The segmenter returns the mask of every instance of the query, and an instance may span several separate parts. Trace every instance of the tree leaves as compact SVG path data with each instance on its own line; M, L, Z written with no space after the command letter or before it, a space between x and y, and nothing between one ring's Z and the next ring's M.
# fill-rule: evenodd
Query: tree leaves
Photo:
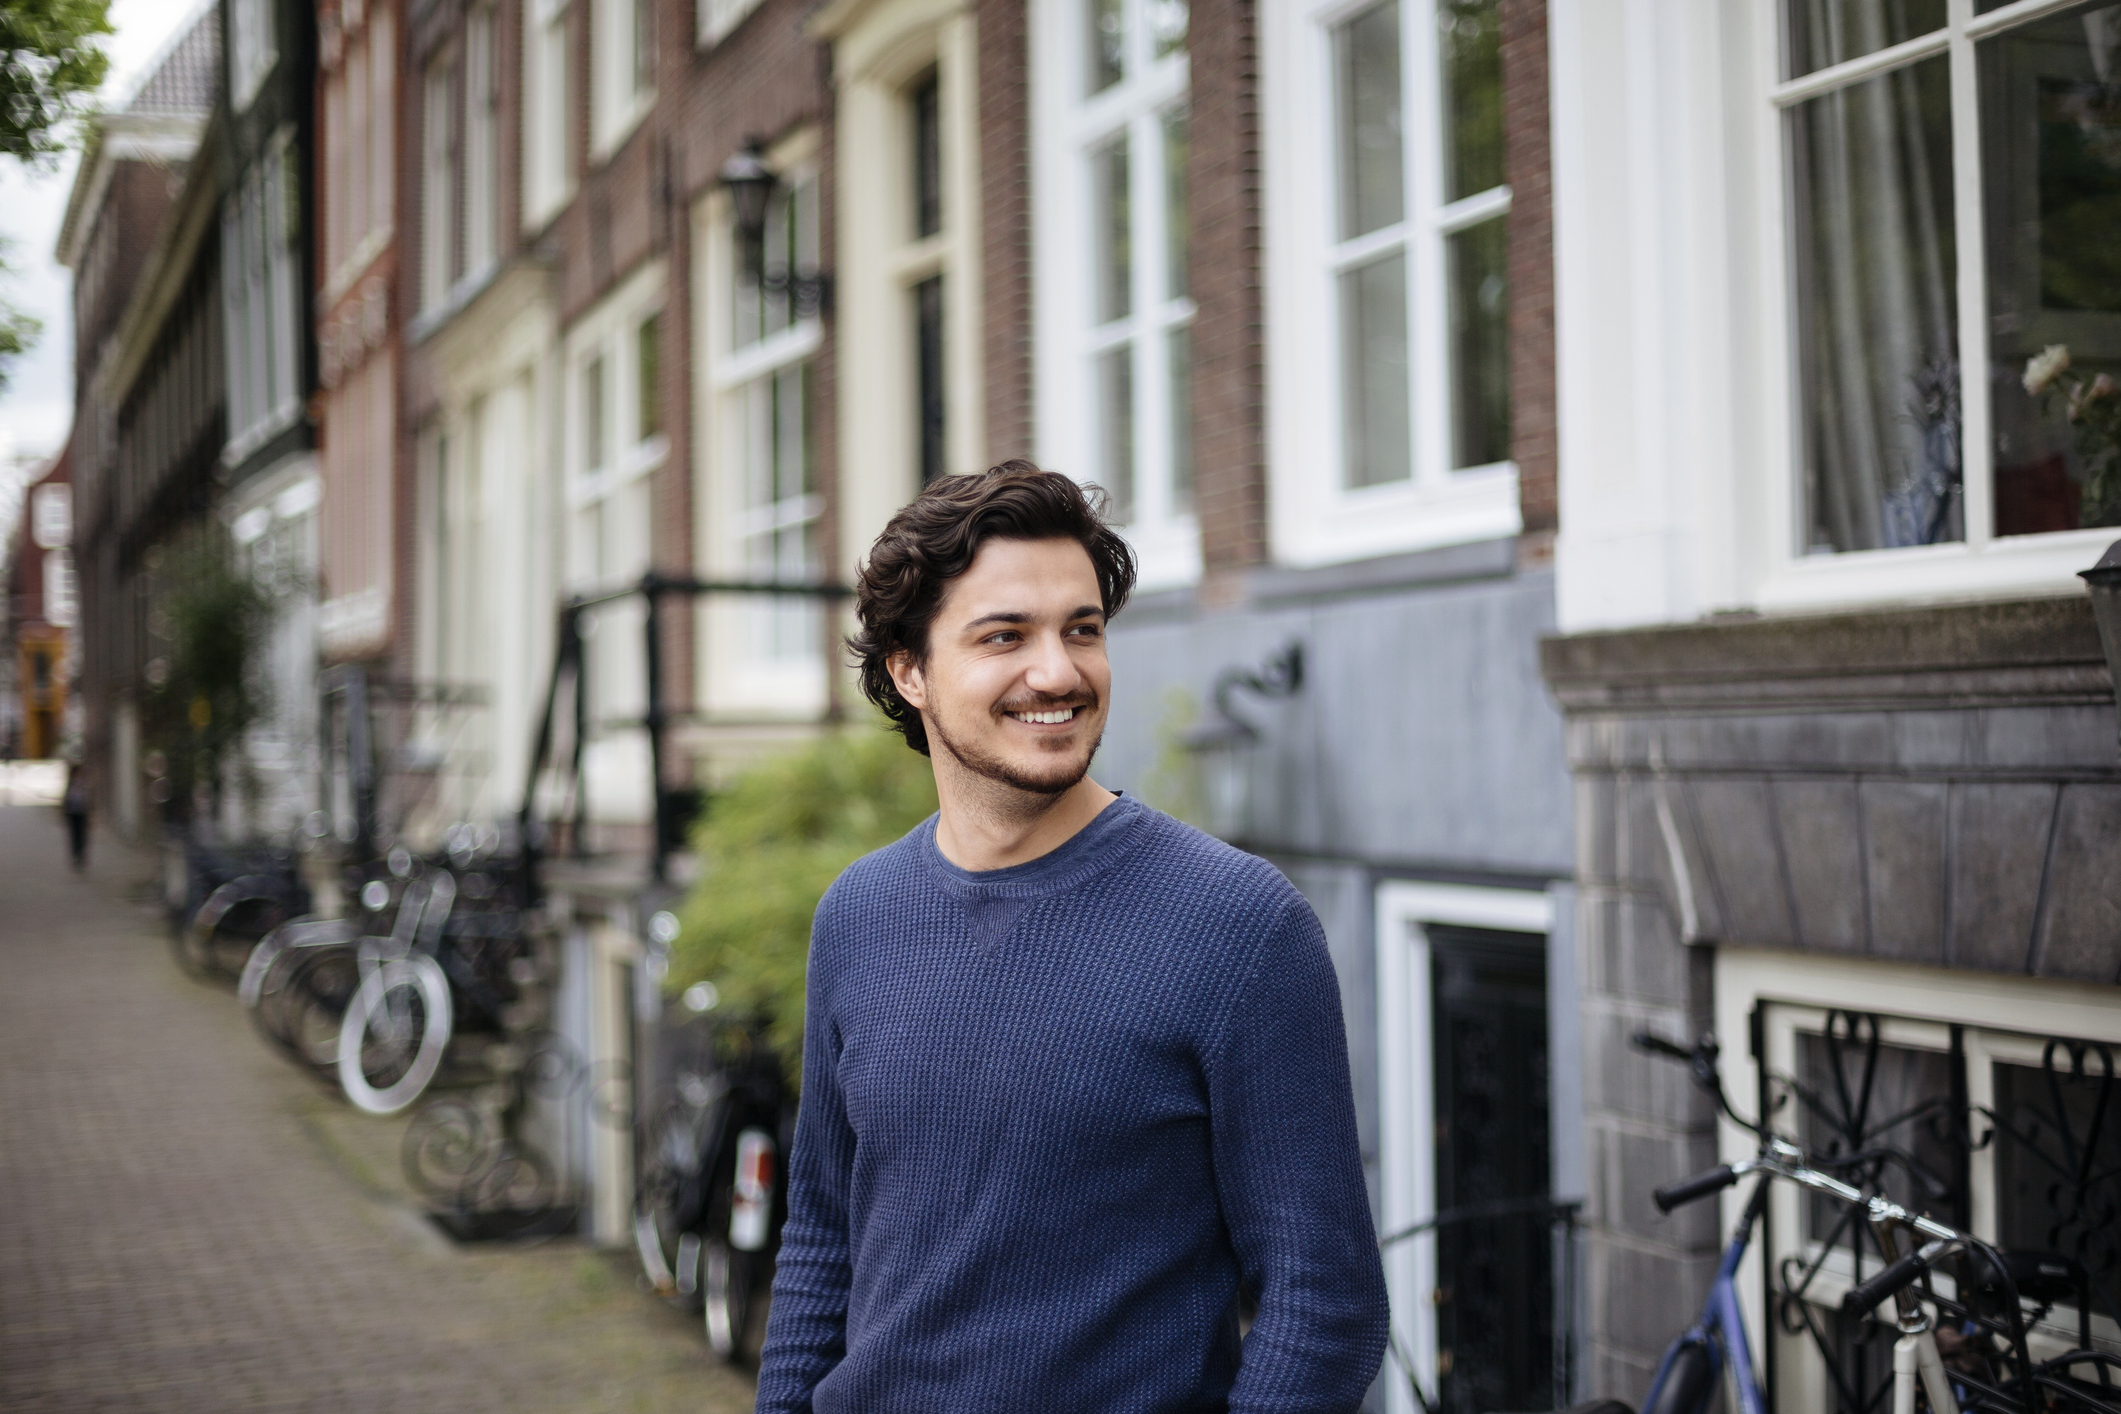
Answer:
M102 84L110 61L97 39L114 32L108 18L108 0L0 0L0 152L27 163L48 159L66 148L63 128Z

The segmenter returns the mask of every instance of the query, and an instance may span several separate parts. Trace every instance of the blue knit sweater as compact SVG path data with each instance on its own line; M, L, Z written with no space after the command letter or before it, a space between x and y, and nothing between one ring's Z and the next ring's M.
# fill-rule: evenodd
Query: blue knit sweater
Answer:
M1022 866L972 874L941 857L931 821L847 869L821 902L813 929L802 1100L757 1406L761 1414L1100 1414L1354 1410L1378 1369L1386 1338L1387 1302L1360 1166L1339 990L1318 921L1274 868L1123 796L1059 849ZM1256 1296L1257 1318L1240 1345L1239 1288Z

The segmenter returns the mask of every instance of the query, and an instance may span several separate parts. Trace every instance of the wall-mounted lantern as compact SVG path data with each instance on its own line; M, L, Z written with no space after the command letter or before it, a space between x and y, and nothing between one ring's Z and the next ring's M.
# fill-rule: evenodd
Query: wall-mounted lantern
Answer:
M2095 567L2078 573L2086 581L2105 659L2116 690L2117 740L2121 740L2121 540L2110 546Z
M1303 643L1293 640L1255 669L1231 667L1218 674L1210 694L1211 717L1189 732L1182 743L1202 764L1210 831L1223 838L1240 836L1249 819L1253 751L1262 739L1259 729L1233 709L1231 699L1241 689L1265 699L1286 699L1301 691L1304 677Z
M768 210L779 183L778 175L765 163L762 142L754 136L723 165L719 182L730 195L741 276L767 295L790 295L804 315L830 309L833 277L827 272L800 273L791 269L767 270L764 250Z

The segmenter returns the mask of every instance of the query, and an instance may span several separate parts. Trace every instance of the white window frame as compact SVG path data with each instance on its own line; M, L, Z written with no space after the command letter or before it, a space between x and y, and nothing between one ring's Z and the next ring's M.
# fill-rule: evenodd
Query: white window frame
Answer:
M228 8L230 89L233 110L239 114L248 109L278 58L276 30L273 13L275 0L231 0Z
M696 0L695 27L695 45L702 50L715 46L732 33L758 6L761 0Z
M1722 1066L1727 1090L1743 1114L1758 1091L1758 1065L1745 1044L1755 1006L1770 1003L1765 1039L1770 1068L1785 1075L1794 1069L1796 1033L1815 1029L1827 1011L1857 1006L1879 1013L1884 1043L1944 1052L1951 1024L1965 1027L1968 1098L1976 1106L1992 1102L1993 1061L2038 1065L2041 1052L2035 1038L2064 1036L2121 1046L2121 989L1994 973L1926 968L1872 960L1723 946L1715 954L1716 1031L1724 1042ZM1808 1337L1778 1336L1775 1373L1788 1408L1807 1408L1802 1392L1822 1389L1825 1371ZM1974 1155L1971 1225L1976 1235L1995 1240L1997 1215L1991 1148ZM1736 1282L1751 1330L1765 1330L1762 1291L1765 1245L1757 1242L1747 1255ZM1785 1236L1801 1232L1801 1194L1788 1185L1777 1185L1770 1200L1771 1231ZM2074 1312L2065 1326L2052 1319L2029 1335L2035 1359L2057 1356L2074 1344ZM1754 1156L1756 1138L1723 1118L1718 1129L1720 1155L1726 1163ZM1815 1283L1826 1301L1836 1301L1850 1283L1830 1262ZM1734 1225L1749 1195L1743 1184L1723 1195L1723 1227ZM2094 1340L2121 1341L2110 1318L2094 1313ZM1642 1177L1653 1184L1682 1176Z
M638 83L636 46L640 18L644 10L653 19L653 0L588 0L596 33L592 48L592 135L589 155L593 163L607 158L624 143L653 106L656 94L654 82Z
M571 51L568 42L570 0L526 0L523 7L522 216L525 233L540 231L572 198L576 178L572 160Z
M1036 383L1035 394L1040 461L1086 482L1098 482L1101 432L1094 367L1098 354L1121 344L1133 344L1133 512L1121 529L1137 553L1142 590L1169 589L1197 582L1202 565L1197 515L1175 501L1172 464L1174 432L1167 351L1169 333L1192 325L1196 308L1191 297L1150 300L1164 283L1166 221L1162 124L1164 115L1190 101L1190 54L1185 47L1155 58L1146 0L1126 0L1124 77L1097 94L1086 94L1086 0L1033 0L1031 18L1034 213L1052 237L1034 243ZM1129 315L1097 326L1089 322L1095 303L1096 203L1091 189L1093 153L1124 134L1128 140L1132 252Z
M1295 566L1317 565L1511 536L1522 530L1516 465L1509 461L1456 470L1450 466L1451 362L1445 253L1448 236L1509 210L1508 186L1452 202L1444 201L1443 119L1434 0L1400 0L1405 219L1399 225L1344 241L1339 234L1339 158L1334 29L1373 7L1373 0L1264 0L1261 11L1267 303L1267 363L1270 532L1274 559ZM1408 325L1410 479L1357 488L1346 486L1339 272L1395 247L1404 249L1411 310Z
M1391 880L1376 888L1374 941L1377 983L1379 1135L1379 1231L1387 1234L1435 1217L1433 1054L1430 952L1425 925L1455 925L1551 935L1555 917L1548 892ZM1436 1242L1433 1233L1393 1244L1383 1255L1394 1335L1425 1389L1437 1389ZM1414 1402L1402 1377L1385 1379L1387 1414L1416 1414Z
M499 258L499 120L495 6L489 2L473 9L466 20L463 139L460 162L464 184L463 217L466 280L484 275Z
M422 77L421 251L420 284L422 310L434 310L446 303L456 275L459 151L457 140L458 104L456 54L446 50L431 60Z
M1954 222L1958 265L1959 359L1962 370L1988 367L1987 269L1974 45L1981 39L2065 6L2073 0L2025 0L1976 17L1970 0L1951 0L1946 29L1785 82L1781 77L1781 0L1753 0L1749 91L1759 96L1752 108L1760 245L1762 329L1769 343L1762 424L1775 481L1766 519L1765 573L1753 598L1761 609L1800 610L1914 598L1957 599L2082 592L2076 573L2092 564L2117 533L2113 527L2002 537L1994 536L1990 405L1988 380L1975 376L1962 380L1961 457L1966 539L1958 543L1806 556L1796 550L1806 520L1795 294L1790 251L1793 212L1785 184L1784 113L1788 107L1854 79L1940 54L1949 54L1953 115Z
M655 508L650 478L668 457L668 435L638 436L638 324L665 308L665 269L661 260L645 263L567 331L561 348L562 402L563 524L558 535L566 587L578 590L602 589L636 580L652 564ZM646 732L621 723L637 722L645 706L644 608L637 599L595 609L584 619L593 737L585 749L585 785L594 819L639 822L652 817ZM639 543L621 545L617 562L598 567L580 554L592 526L599 537L609 533L602 518L633 497L649 497ZM602 468L587 465L585 371L599 357L605 361L608 451Z
M922 281L941 273L944 283L945 474L981 471L990 461L985 428L985 334L979 208L978 48L975 19L952 0L892 0L870 5L834 0L810 26L813 36L831 41L838 96L833 198L835 415L842 432L836 448L835 507L841 575L854 575L859 557L896 512L920 491L917 331L912 292ZM931 68L937 73L942 174L941 230L926 238L913 237L910 89Z
M261 155L224 198L222 225L224 352L228 392L228 441L221 454L224 464L234 466L299 418L301 412L299 307L296 294L299 276L298 225L290 220L297 197L292 129L282 128L271 137Z
M744 400L757 381L816 359L824 344L824 323L815 311L745 346L733 340L733 295L737 254L731 207L726 195L716 192L695 209L695 267L704 277L695 284L696 400L695 424L706 432L699 445L701 479L696 504L695 555L704 578L745 581L755 577L746 555L748 454ZM698 701L713 715L813 720L827 705L829 656L822 648L812 656L767 657L751 652L760 605L719 597L705 602L697 616ZM776 147L768 162L788 185L817 180L818 134L806 130ZM831 413L821 401L812 410L820 422ZM823 615L822 601L798 601ZM821 514L823 493L811 496ZM824 577L830 566L822 562L815 569Z

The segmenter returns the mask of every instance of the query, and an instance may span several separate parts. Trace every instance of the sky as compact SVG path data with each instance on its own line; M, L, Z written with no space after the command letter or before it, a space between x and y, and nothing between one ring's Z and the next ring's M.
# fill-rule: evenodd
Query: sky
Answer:
M19 457L48 455L62 446L71 424L73 347L70 308L71 273L56 264L54 249L77 165L72 152L50 170L27 168L10 158L0 157L0 238L6 239L8 273L0 277L0 297L43 320L43 332L34 347L11 365L8 387L0 395L0 480ZM100 100L106 108L123 105L203 5L185 0L112 0L109 17L116 32L104 41L113 63ZM0 485L0 517L6 512L7 488Z

